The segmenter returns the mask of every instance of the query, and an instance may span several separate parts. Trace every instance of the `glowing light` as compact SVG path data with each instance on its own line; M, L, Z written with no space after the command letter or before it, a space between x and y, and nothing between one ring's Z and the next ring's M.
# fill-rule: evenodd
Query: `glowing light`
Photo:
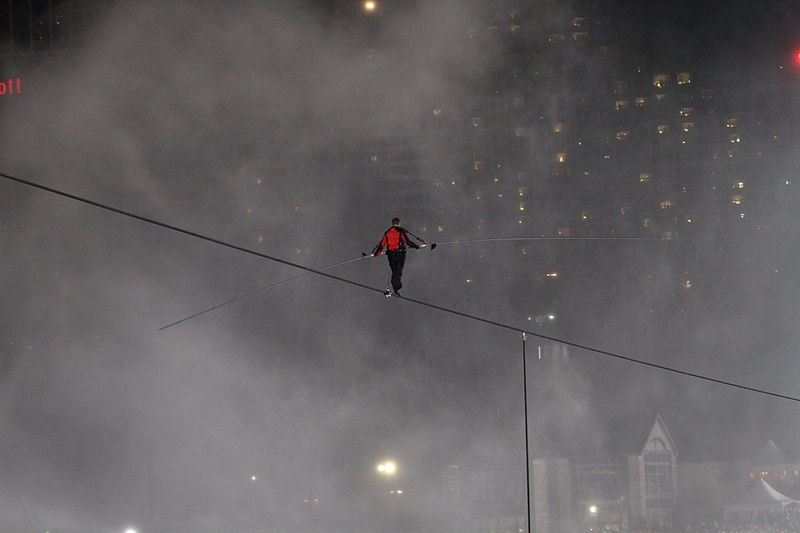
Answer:
M125 530L125 533L137 533L137 531L136 530L132 528L129 528Z
M378 472L385 475L390 476L394 475L397 471L397 465L392 461L388 461L383 463L378 464L376 468Z
M368 0L364 2L363 7L365 11L370 12L374 12L377 8L377 4L376 2L371 0Z
M257 481L257 477L256 475L252 475L251 474L250 479L252 482L256 482Z
M589 508L589 513L593 515L597 513L597 506L595 505L591 505Z

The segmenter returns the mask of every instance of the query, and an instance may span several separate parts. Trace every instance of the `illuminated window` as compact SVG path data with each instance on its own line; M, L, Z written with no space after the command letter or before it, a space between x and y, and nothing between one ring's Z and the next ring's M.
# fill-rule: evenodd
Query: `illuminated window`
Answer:
M669 131L669 125L665 124L659 124L656 129L658 133L659 134L663 134Z
M481 118L479 117L473 117L472 119L472 123L473 127L479 127L481 124Z
M685 217L685 221L688 223L694 223L694 217L690 215L688 215Z
M369 159L372 162L377 162L379 160L379 156L377 155L371 155Z
M647 172L641 172L639 176L639 181L642 183L646 183L651 181L652 175L651 173Z
M522 197L526 195L528 191L527 187L520 187L518 190L518 194L521 198Z
M644 218L642 222L644 227L648 228L652 227L653 222L651 218Z
M493 176L492 178L492 182L497 183L499 183L501 180L501 178L497 176Z
M737 127L739 123L739 119L737 118L730 118L726 120L725 125L726 128L735 128Z
M627 100L617 100L614 105L614 109L617 111L624 110L629 108L629 101Z
M638 107L644 107L647 103L647 98L643 97L639 97L635 98L635 105Z
M560 122L553 124L552 132L553 130L553 132L558 134L564 132L566 128L566 124Z
M684 132L688 132L694 129L695 127L695 123L691 122L682 122L681 127Z
M737 189L743 189L744 187L744 182L741 180L735 180L732 185L732 188Z
M691 77L690 73L686 72L682 72L677 75L677 84L680 85L686 85L691 83Z
M731 143L737 143L741 142L741 140L738 134L732 134L728 136L728 141Z
M628 87L628 85L626 81L618 81L614 83L614 93L617 94L621 94L627 91Z
M474 161L473 164L473 169L474 171L478 171L482 170L483 166L483 162L481 161Z
M581 220L585 222L587 222L591 220L591 212L589 211L583 211L581 214Z
M584 17L576 17L572 19L572 26L576 28L583 28L587 26L588 24L588 19Z
M519 211L525 211L526 209L526 203L524 200L519 202Z
M565 40L565 38L564 34L552 34L548 35L547 40L548 43L552 44L561 42Z
M559 276L558 272L554 272L556 271L552 272L549 272L544 275L548 278L558 278Z
M626 130L616 132L615 136L616 140L621 141L628 140L630 136L630 131Z
M255 181L255 182L257 185L261 185L263 182L264 181L260 178L257 178Z
M509 27L509 31L512 33L516 33L520 31L521 27L519 24L513 24Z
M443 232L444 230L444 226L440 225L437 226L437 231L439 232Z
M515 136L517 137L521 137L525 135L526 131L524 127L516 127L514 131Z
M442 111L441 108L434 108L433 111L433 115L440 115Z
M691 116L694 112L694 108L692 107L682 107L679 112L681 116L686 117Z
M438 180L433 180L433 186L436 188L442 188L443 184L442 181Z
M653 85L657 88L664 88L667 84L670 77L666 74L658 74L653 77Z
M629 213L630 209L630 207L628 206L624 206L619 209L619 214L622 215L626 215Z
M655 94L654 96L657 102L661 102L662 100L666 99L667 95L663 93L657 93L659 94Z
M556 162L561 163L565 163L566 159L566 153L556 153L555 158Z
M673 205L672 201L670 200L664 200L659 203L659 207L662 209L667 209L672 207Z
M577 41L584 40L588 39L588 33L586 32L573 32L571 36L573 40L573 41Z
M736 155L736 154L735 150L728 150L726 153L726 157L730 159L734 158Z
M573 232L571 227L559 227L557 233L558 237L572 237L573 233Z
M736 194L731 196L731 203L735 205L740 205L744 203L744 195L738 194Z

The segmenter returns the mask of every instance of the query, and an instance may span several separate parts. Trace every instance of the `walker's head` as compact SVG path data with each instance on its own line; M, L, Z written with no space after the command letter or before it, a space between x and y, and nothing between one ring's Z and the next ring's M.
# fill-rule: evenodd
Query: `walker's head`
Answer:
M396 217L394 218L393 218L391 222L393 226L399 226L400 222L400 219Z

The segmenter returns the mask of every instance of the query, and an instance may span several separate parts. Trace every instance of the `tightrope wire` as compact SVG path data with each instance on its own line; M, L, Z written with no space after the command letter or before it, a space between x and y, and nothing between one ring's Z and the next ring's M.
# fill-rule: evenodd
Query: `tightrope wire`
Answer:
M646 361L581 344L533 332L504 323L488 319L434 304L406 297L399 297L397 299L508 330L520 333L613 358L668 372L756 393L796 402L800 402L800 398L761 389L678 369L655 363ZM237 245L140 215L27 180L6 174L0 172L0 177L96 207L108 211L203 240L245 253L290 266L331 279L377 293L384 297L384 290L328 273Z

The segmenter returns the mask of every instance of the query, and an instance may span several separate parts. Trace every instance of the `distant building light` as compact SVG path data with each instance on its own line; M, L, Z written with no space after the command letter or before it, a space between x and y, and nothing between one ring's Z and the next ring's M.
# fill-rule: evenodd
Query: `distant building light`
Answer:
M647 172L641 172L639 176L639 181L642 183L646 183L651 181L652 175L651 173Z
M644 107L647 103L647 98L643 97L639 97L635 98L635 105L638 107Z
M559 276L558 272L548 272L550 273L546 273L546 277L551 278L558 278Z
M677 81L678 85L686 85L691 83L691 77L690 73L686 72L682 72L677 75Z
M657 88L664 88L667 84L669 77L667 74L658 74L653 77L653 85Z

